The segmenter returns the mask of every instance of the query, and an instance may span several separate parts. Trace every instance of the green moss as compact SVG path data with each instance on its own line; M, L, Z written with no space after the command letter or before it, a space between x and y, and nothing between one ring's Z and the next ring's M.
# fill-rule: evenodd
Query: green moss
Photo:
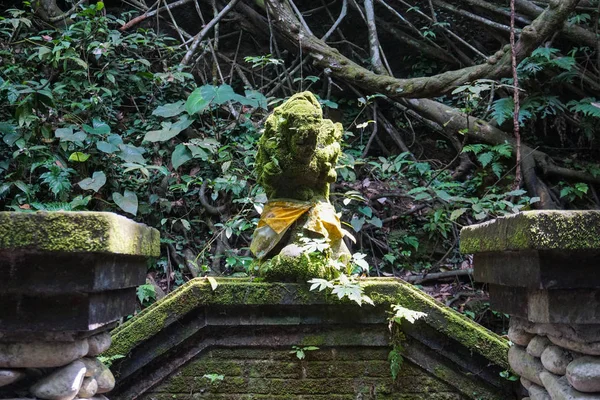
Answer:
M499 252L497 251L534 249L539 250L600 250L600 211L567 211L545 210L543 211L530 211L503 217L481 224L469 226L462 229L460 248L462 253Z
M87 252L110 253L145 256L160 256L159 232L155 229L149 227L113 213L97 212L46 212L24 213L0 212L0 249L19 249L35 251L68 252Z
M322 292L309 292L309 284L277 283L257 283L247 279L222 278L217 280L218 286L214 292L206 279L198 278L191 281L113 331L113 346L107 351L107 355L121 354L126 355L134 348L197 307L214 305L225 306L285 305L290 306L313 305L325 306L330 305L351 304L346 301L342 303L334 296L328 296ZM377 306L389 307L393 304L400 304L407 308L426 313L425 322L435 329L447 335L474 352L482 355L498 366L508 369L507 354L509 346L507 341L453 310L441 304L409 284L393 279L368 279L363 282L366 294L370 296ZM304 343L308 345L317 345L326 339L322 337L306 337Z
M268 281L277 282L290 282L303 283L313 278L332 279L340 273L329 264L328 257L319 253L309 254L303 253L297 257L293 257L278 255L260 264L259 269L260 275Z
M297 93L274 110L267 119L264 132L259 140L256 167L258 182L264 187L269 198L286 198L307 201L317 198L329 198L329 184L336 179L335 165L341 151L338 141L342 133L342 126L324 118L318 101L311 92Z

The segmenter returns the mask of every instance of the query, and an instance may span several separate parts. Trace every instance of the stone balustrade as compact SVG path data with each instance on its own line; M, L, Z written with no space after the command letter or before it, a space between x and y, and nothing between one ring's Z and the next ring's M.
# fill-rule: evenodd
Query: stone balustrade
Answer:
M1 212L0 217L0 360L0 398L57 400L90 399L101 400L115 386L115 380L110 370L96 357L110 348L111 337L108 331L116 325L119 319L135 312L136 286L145 283L147 257L160 254L159 231L112 213L53 212L15 213Z
M509 351L509 362L514 372L518 374L531 399L573 400L580 399L600 399L600 274L597 269L600 258L600 211L529 211L488 222L463 228L461 235L461 252L474 254L474 278L488 284L492 309L511 315L508 335L513 344Z

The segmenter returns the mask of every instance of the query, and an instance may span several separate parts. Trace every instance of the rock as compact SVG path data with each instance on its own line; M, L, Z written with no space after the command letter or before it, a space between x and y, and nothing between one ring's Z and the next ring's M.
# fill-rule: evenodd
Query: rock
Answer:
M538 375L542 372L544 372L543 366L539 359L530 355L522 348L518 346L511 346L508 353L508 361L513 370L520 376L540 386L544 386Z
M553 373L559 375L565 375L568 365L573 361L573 357L571 353L564 349L553 345L549 345L544 351L541 356L541 361L544 368Z
M88 340L79 340L71 342L10 342L0 343L0 368L42 368L61 367L84 356L88 353Z
M303 249L297 245L293 243L286 246L281 250L279 254L285 256L296 258L301 256L303 252Z
M92 377L96 380L98 386L97 393L100 394L108 392L114 388L115 384L115 379L111 371L105 366L101 363L102 367L98 373Z
M586 355L600 355L600 342L597 341L593 342L585 342L585 343L573 341L569 339L549 336L550 341L558 346L577 352L582 353Z
M85 377L92 377L100 373L103 367L104 367L102 363L98 360L95 358L91 358L85 357L79 360L80 361L85 364L86 370Z
M523 377L520 377L520 381L522 385L525 389L529 389L529 388L533 383L527 379Z
M558 346L563 347L566 349L593 356L597 356L600 355L600 342L591 342L583 343L564 338L559 338L551 336L548 336L551 342Z
M566 369L566 376L569 382L576 390L587 393L600 392L600 358L596 357L584 356L571 362Z
M542 387L534 384L532 384L528 390L530 397L531 400L552 400L550 396L546 390Z
M81 361L75 361L67 366L57 369L52 373L39 381L30 388L30 392L38 398L46 400L73 400L79 391L83 381L85 373L85 366Z
M88 338L89 349L87 355L87 356L91 357L96 356L100 354L109 349L111 342L111 336L109 332L103 332Z
M78 398L87 399L91 398L97 393L98 387L97 381L93 378L87 377L83 379L83 382L79 391L77 394Z
M509 327L508 336L510 341L520 346L526 347L535 335L527 332L524 330L511 326Z
M92 397L91 400L108 400L108 398L103 395L99 395Z
M593 395L584 393L577 391L570 386L565 376L559 377L548 372L542 372L539 377L543 382L546 389L553 400L600 400L600 395L596 394Z
M543 352L550 343L550 341L548 338L541 336L536 336L528 343L526 350L529 355L540 358Z
M13 383L25 377L26 375L23 371L6 369L0 369L0 387L8 385Z
M510 324L516 328L524 330L527 332L543 336L550 336L558 338L563 338L582 343L589 342L593 342L600 338L600 324L559 324L533 323L521 318L515 317L511 318Z

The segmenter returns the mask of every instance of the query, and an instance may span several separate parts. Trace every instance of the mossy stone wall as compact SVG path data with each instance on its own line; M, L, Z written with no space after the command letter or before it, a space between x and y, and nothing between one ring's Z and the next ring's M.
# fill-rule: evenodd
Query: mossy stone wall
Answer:
M387 279L369 279L364 282L365 290L376 304L359 306L322 292L310 292L307 284L256 282L245 279L217 279L218 286L213 290L207 280L195 279L140 314L113 332L113 345L106 355L125 355L112 367L117 375L117 386L111 394L111 400L222 399L386 399L443 400L447 399L498 400L516 399L512 391L513 383L501 378L500 373L507 368L508 342L402 281ZM413 324L405 324L390 331L388 321L392 304L400 304L411 309L427 313L427 317ZM394 346L403 346L404 361L396 382L392 378L388 356ZM294 347L317 346L319 350L307 351L305 360L299 360L293 352ZM224 379L211 384L205 374L222 374Z
M237 348L233 349L217 348L196 357L175 372L166 380L142 396L140 400L245 399L344 399L353 400L357 398L456 400L467 398L454 388L409 361L403 365L395 382L391 377L387 349L363 347L345 347L337 349L322 349L306 352L306 359L300 360L287 349L274 350L270 349ZM206 378L202 378L206 374L219 374L224 376L223 380L212 383Z

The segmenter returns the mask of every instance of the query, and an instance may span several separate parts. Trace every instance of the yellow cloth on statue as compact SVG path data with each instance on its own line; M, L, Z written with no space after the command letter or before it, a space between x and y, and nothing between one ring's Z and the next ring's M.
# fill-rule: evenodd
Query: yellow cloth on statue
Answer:
M331 204L324 202L313 203L289 200L275 200L265 204L258 226L254 233L250 248L252 252L259 260L265 257L281 240L291 225L307 212L309 212L308 219L303 228L319 234L333 242L341 240L344 234L342 230L340 220L334 208Z

